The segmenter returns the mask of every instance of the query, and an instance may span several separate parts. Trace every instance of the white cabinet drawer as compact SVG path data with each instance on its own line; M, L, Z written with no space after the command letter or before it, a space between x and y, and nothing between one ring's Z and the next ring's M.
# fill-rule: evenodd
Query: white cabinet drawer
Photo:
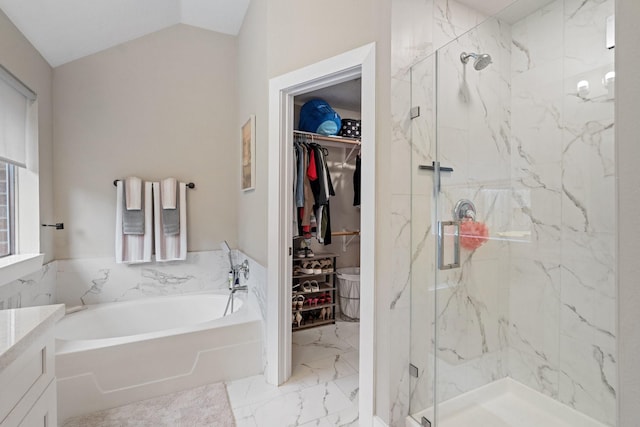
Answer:
M54 378L54 342L53 337L42 337L27 348L21 357L14 361L0 373L0 422L0 427L13 427L17 426Z
M39 399L19 425L19 427L55 427L57 424L56 386L55 381L51 381Z

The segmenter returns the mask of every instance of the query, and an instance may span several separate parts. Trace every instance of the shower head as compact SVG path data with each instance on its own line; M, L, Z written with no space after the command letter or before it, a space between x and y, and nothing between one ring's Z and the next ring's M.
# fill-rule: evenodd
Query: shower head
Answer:
M461 52L460 59L463 64L466 64L471 57L475 59L474 64L474 68L479 71L485 68L492 63L492 57L488 54L481 54Z

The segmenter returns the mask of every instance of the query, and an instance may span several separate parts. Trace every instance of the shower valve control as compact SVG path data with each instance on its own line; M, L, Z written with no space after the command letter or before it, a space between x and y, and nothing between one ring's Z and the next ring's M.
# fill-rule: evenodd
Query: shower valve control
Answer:
M458 221L466 220L470 220L475 221L476 217L476 209L474 204L470 200L464 199L460 199L456 204L454 210L454 219Z

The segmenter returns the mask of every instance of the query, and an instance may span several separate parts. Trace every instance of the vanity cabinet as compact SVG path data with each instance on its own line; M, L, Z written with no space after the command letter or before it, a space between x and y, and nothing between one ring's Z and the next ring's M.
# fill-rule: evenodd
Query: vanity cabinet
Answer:
M55 373L55 342L54 331L55 321L62 316L64 306L46 306L45 310L37 310L41 307L33 307L0 311L0 338L3 342L0 354L0 427L57 427L57 407Z

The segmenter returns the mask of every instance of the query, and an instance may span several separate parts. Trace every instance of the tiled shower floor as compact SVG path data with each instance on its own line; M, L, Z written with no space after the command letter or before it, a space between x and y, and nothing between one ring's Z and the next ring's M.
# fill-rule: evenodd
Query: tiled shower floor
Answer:
M329 325L317 328L297 331L293 334L292 357L292 376L288 382L279 387L266 384L263 374L227 383L227 390L238 427L279 427L294 426L305 427L316 426L325 427L348 426L358 426L358 367L359 323L337 322L336 325Z

